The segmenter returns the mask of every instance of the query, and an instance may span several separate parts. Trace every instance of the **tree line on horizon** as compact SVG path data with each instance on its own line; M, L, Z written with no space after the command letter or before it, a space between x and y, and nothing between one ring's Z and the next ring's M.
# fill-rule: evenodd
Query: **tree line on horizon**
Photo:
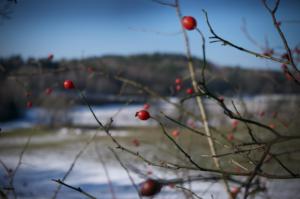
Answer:
M162 96L173 96L184 97L187 89L191 87L189 74L186 70L186 56L178 54L171 54L155 53L153 54L144 54L127 56L109 55L98 57L91 57L82 59L60 60L53 60L53 56L40 59L29 58L25 60L20 56L14 56L6 58L0 58L0 110L1 114L0 121L12 119L18 116L26 107L26 102L29 97L37 102L33 105L42 106L53 104L52 100L54 100L63 107L67 102L62 94L59 99L49 96L45 96L45 90L49 88L55 92L64 90L62 84L64 79L69 79L73 80L78 88L88 93L96 93L120 95L140 95L145 96L146 94L140 90L117 80L116 76L124 78L148 87ZM280 70L253 69L237 67L219 67L209 62L206 72L207 86L214 92L220 95L227 96L250 96L264 94L300 94L299 86L295 84ZM199 66L196 71L199 78L201 74L200 67L202 63L201 59L194 57L193 60L196 66ZM175 88L175 79L179 77L183 79L182 89Z

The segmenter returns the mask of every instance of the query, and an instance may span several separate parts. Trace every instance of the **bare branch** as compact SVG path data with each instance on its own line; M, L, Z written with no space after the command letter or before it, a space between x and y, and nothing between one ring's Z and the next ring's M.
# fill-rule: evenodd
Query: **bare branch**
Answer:
M140 192L137 185L136 184L128 169L121 160L115 151L111 148L109 148L114 155L115 157L122 167L126 172L133 186L137 192L138 196L140 199L142 198L140 194Z
M207 12L204 10L202 11L204 12L206 19L206 21L208 25L209 29L213 36L214 37L209 37L212 39L216 39L216 41L219 41L223 43L223 45L228 45L239 50L255 56L258 57L268 59L276 62L285 64L289 64L290 62L285 60L279 59L271 56L267 56L260 53L255 52L244 48L240 46L236 45L229 41L224 39L218 35L216 34L211 25L209 21Z
M57 183L61 186L64 186L71 189L76 191L84 195L88 198L93 199L97 199L96 197L88 193L79 187L75 187L68 184L59 179L53 179L51 180Z

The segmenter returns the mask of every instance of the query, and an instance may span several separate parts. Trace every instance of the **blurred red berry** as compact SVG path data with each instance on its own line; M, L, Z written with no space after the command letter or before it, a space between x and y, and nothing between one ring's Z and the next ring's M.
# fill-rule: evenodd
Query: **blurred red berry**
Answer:
M64 83L64 88L67 89L73 89L74 87L73 81L69 80L65 80Z
M181 84L182 83L182 79L180 78L176 78L175 81L176 84Z
M140 189L140 195L143 196L153 196L160 192L162 187L162 184L156 180L151 179L147 179L146 181L141 184Z
M171 134L172 134L173 137L177 138L180 134L179 130L175 129L177 130L173 130Z
M232 123L232 128L235 129L236 129L239 123L239 121L237 120L233 120Z
M133 145L137 147L140 146L140 141L137 139L133 139L132 141Z
M266 156L264 161L265 163L269 163L271 161L272 157L270 154L266 154L268 155Z
M196 28L197 24L197 22L195 18L191 16L184 16L181 21L183 27L187 30L194 30Z
M270 125L269 123L269 127L273 129L275 128L275 124L271 123Z
M53 89L51 88L47 88L45 91L46 94L49 95L52 93Z
M136 117L137 117L141 120L147 120L151 117L150 116L149 112L145 110L140 110L142 111L138 111L135 116Z
M150 105L146 103L147 104L144 104L143 108L144 110L148 110L150 107Z
M274 54L274 50L272 49L266 49L263 54L263 55L268 56L272 56Z
M32 101L28 101L26 105L27 108L31 108L33 104Z
M237 195L240 191L241 190L237 187L233 187L230 191L231 194L233 198L236 198Z
M219 96L218 99L221 101L219 102L224 102L224 97L223 96Z
M288 54L286 53L284 54L282 54L281 58L284 59L288 60L289 62L290 60L290 58Z
M175 86L176 91L180 91L181 89L181 85L176 85L176 88Z
M187 90L186 88L186 93L189 94L193 94L193 92L194 92L192 88L188 88Z
M278 21L276 22L276 26L279 26L277 27L281 26L282 22Z
M175 184L172 183L170 184L167 185L172 189L175 188Z
M54 56L54 55L50 53L47 58L49 61L53 60Z
M281 122L284 127L287 128L289 127L289 124L287 122L283 121Z
M234 136L233 133L229 133L228 135L227 133L227 140L229 141L233 141L234 140Z
M235 169L235 172L240 173L241 172L241 168L239 167L235 167L234 171Z
M190 118L187 122L187 125L193 128L195 128L196 127L195 122L191 119Z
M260 111L259 114L260 117L262 117L266 114L265 113L264 111Z
M294 79L293 78L291 74L286 71L284 74L286 80L290 81Z
M88 73L93 73L95 71L93 67L88 67L87 69Z
M285 78L289 81L290 81L294 78L287 72L285 72Z

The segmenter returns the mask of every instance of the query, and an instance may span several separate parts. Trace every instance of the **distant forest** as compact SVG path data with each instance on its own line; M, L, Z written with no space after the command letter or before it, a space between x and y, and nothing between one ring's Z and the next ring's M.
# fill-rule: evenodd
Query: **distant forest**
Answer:
M7 58L0 58L0 121L13 118L18 114L19 110L26 108L24 105L29 98L38 101L38 106L43 106L47 100L44 95L45 89L50 88L55 92L63 91L62 83L65 79L69 79L73 80L78 88L88 93L115 94L130 95L146 95L134 87L124 84L114 77L117 76L132 80L138 83L146 86L163 96L185 96L185 89L191 87L190 83L189 74L186 65L186 56L177 54L156 54L144 54L128 56L118 56L114 55L70 60L51 60L47 58L41 59L36 59L32 58L25 60L19 56L15 56ZM220 95L230 96L237 95L280 94L300 93L300 87L287 79L282 71L278 70L255 70L236 67L219 67L208 62L206 73L206 77L209 88L214 92ZM176 93L174 80L178 77L183 79L182 91ZM196 58L192 59L197 67L197 75L200 80L201 72L202 60Z

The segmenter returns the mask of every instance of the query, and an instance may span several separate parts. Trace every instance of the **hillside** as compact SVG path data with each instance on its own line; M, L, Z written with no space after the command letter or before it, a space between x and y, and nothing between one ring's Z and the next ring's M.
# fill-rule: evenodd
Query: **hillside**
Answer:
M89 93L113 94L134 95L143 95L140 90L128 85L125 85L113 77L116 75L126 78L147 86L162 95L167 96L181 96L185 95L184 89L190 87L190 82L186 65L186 60L185 56L176 54L157 54L146 54L127 56L122 56L110 55L99 57L92 57L79 60L66 60L52 61L45 59L32 59L24 60L18 56L0 59L1 68L0 77L0 111L1 113L0 120L14 118L17 114L18 110L22 109L26 103L26 92L31 94L30 98L36 100L35 104L42 105L47 104L44 95L45 89L51 87L55 91L62 91L62 83L64 79L72 79L76 83L77 87ZM299 93L300 91L299 87L292 82L287 80L282 71L259 70L255 70L233 67L217 67L208 62L207 72L206 70L208 86L212 91L222 95L232 96L235 95L246 95L269 94L274 93L278 94ZM184 80L182 92L175 93L174 85L174 81L176 77L180 77ZM200 67L203 61L194 57L195 66L199 66L197 70L198 78L200 77ZM58 100L62 101L61 106L65 106L65 102L61 96Z

